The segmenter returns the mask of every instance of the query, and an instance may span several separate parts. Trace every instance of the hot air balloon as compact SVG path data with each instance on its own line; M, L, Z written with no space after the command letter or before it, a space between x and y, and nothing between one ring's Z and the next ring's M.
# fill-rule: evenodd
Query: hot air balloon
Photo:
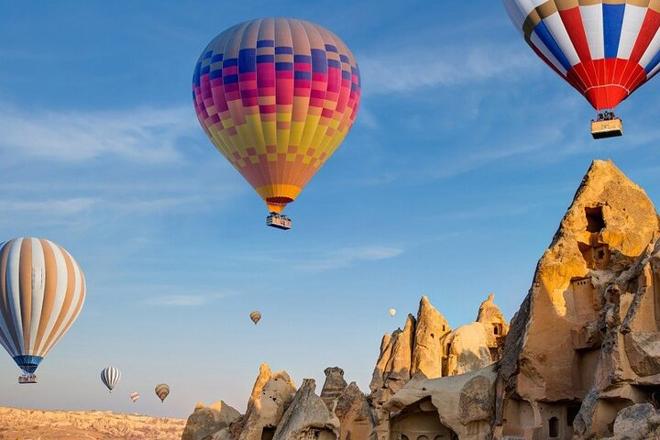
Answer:
M166 399L170 392L170 387L166 384L160 384L155 387L155 393L163 403L165 399Z
M250 318L255 325L257 325L260 320L261 320L262 316L260 312L258 311L254 311L249 314Z
M129 396L130 400L134 403L136 403L140 398L141 397L139 393L137 392L132 392Z
M286 205L295 200L308 182L340 145L356 118L361 92L360 75L356 61L349 49L336 35L318 25L302 20L282 18L266 18L249 21L233 26L215 37L203 51L195 67L193 78L193 99L196 112L202 127L214 145L251 185L265 202L270 212L266 224L281 229L290 229L292 220L281 214Z
M583 95L597 111L597 118L592 121L592 135L596 139L623 135L623 122L614 115L614 108L660 71L660 4L657 0L645 1L618 1L596 0L585 2L552 0L548 1L532 0L502 0L515 26L522 32L527 43L540 58Z
M394 317L396 315L397 311L395 308L392 308L388 309L388 314L392 317Z
M64 249L48 240L35 238L17 238L0 244L0 343L12 357L23 373L19 378L19 383L36 383L35 371L46 355L58 341L70 328L82 309L86 293L85 278L81 269L71 255Z
M116 367L108 366L102 370L100 376L103 383L108 389L110 394L121 379L121 373Z

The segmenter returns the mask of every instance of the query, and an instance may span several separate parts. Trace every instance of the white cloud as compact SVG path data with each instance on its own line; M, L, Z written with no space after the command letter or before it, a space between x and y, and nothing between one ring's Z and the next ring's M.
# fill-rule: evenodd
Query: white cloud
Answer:
M54 199L35 201L0 200L0 204L4 213L10 215L14 215L18 213L23 213L54 216L70 216L75 215L92 208L96 201L94 198L67 198L63 199Z
M73 216L96 209L111 211L115 213L135 215L176 208L186 205L197 205L202 206L208 202L202 196L178 196L155 198L148 196L152 198L130 200L119 197L115 199L99 198L56 198L28 201L10 200L0 200L3 212L8 215L28 214L37 215L45 215L59 217L68 217Z
M144 300L144 304L155 306L189 307L201 306L219 299L223 299L237 294L234 292L223 292L221 293L193 294L168 294L150 297Z
M448 86L464 85L496 79L505 79L522 76L532 69L541 69L541 63L533 58L522 44L512 45L485 45L468 47L462 50L451 47L428 48L427 50L413 49L404 47L387 53L371 56L364 53L360 58L360 68L364 83L365 91L372 94L407 93L421 89Z
M348 267L358 262L383 260L397 257L405 251L401 248L388 246L359 246L357 247L348 247L339 249L320 256L316 258L310 258L298 264L299 269L314 271L323 271Z
M180 157L175 145L183 137L199 129L194 115L189 107L152 108L145 107L120 111L70 111L36 110L32 111L20 110L4 105L0 105L0 152L9 157L25 156L43 159L71 162L79 162L105 156L113 156L132 161L156 163L171 162Z
M199 295L165 295L162 296L151 298L145 301L148 305L171 306L199 306L204 304L207 302L207 298L203 296Z

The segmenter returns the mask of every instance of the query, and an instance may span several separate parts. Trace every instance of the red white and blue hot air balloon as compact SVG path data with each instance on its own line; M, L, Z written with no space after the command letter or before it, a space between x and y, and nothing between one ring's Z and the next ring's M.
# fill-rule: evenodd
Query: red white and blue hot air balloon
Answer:
M660 71L660 0L502 0L515 26L522 32L527 43L539 57L584 96L599 113L599 118L591 126L595 138L622 135L621 121L612 114L616 106Z

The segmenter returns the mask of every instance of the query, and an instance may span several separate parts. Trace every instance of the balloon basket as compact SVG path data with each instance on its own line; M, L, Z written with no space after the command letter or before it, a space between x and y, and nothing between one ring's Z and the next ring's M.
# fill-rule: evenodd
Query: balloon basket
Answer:
M21 384L33 384L37 383L37 376L34 374L25 374L18 377L18 383Z
M266 225L275 228L285 230L289 230L292 226L292 222L290 218L284 215L279 214L272 211L266 219Z
M591 121L591 131L594 139L601 139L622 136L623 134L623 123L621 119L617 117L611 112L605 112L600 114L599 114L597 119Z

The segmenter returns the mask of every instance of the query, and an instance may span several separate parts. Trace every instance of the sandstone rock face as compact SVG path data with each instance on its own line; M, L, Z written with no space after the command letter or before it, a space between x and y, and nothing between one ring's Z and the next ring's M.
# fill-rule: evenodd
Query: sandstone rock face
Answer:
M509 330L509 326L500 309L494 302L494 294L491 293L484 302L480 305L477 317L477 322L483 324L489 350L493 352L492 357L499 359L501 354L500 350L503 346L504 340Z
M613 421L619 410L632 404L650 399L649 385L658 385L658 332L660 328L660 287L656 256L660 250L657 240L660 228L655 208L642 189L633 183L610 162L595 161L585 177L549 248L538 263L532 287L512 323L499 368L495 437L514 436L541 438L602 438L612 434Z
M304 379L302 386L296 393L290 405L284 414L275 432L273 440L305 440L309 439L334 440L338 438L339 430L339 420L330 412L322 399L315 394L315 381L312 379Z
M660 414L651 404L645 403L643 404L636 404L622 409L618 414L614 423L614 435L606 440L639 440L660 439Z
M283 371L274 374L267 364L262 364L250 397L245 415L235 423L231 425L230 430L233 437L239 440L261 440L264 432L274 431L292 400L296 390L295 386L287 373Z
M443 341L447 349L445 376L449 376L461 374L480 369L493 363L496 360L491 358L491 354L488 345L488 338L486 330L483 324L479 322L475 322L470 324L462 326L451 332Z
M236 410L222 401L220 401L208 406L198 402L193 412L188 419L181 440L205 440L210 436L223 429L228 427L231 423L240 417L240 413Z
M412 315L408 315L405 325L403 330L398 329L390 335L384 335L381 347L381 352L374 371L372 381L370 385L373 400L381 403L385 401L405 384L410 378L410 374L412 355L412 350L414 343L415 319Z
M134 414L121 414L104 411L47 411L7 408L0 408L0 439L37 439L46 440L79 439L130 440L179 440L185 425L185 421L180 419L160 418L151 417Z
M378 408L415 375L431 378L460 374L481 368L498 360L509 327L500 310L494 303L494 297L492 293L481 305L476 322L452 331L446 319L435 309L426 296L421 299L416 319L409 314L404 327L384 336L370 386L371 394L370 399Z
M392 431L390 420L392 415L384 405L412 379L416 381L460 374L478 370L494 363L499 357L508 329L507 323L498 307L494 303L494 297L492 293L481 305L476 322L461 327L452 331L447 321L433 306L427 297L422 297L416 319L412 315L408 316L404 329L383 337L379 356L370 386L371 394L368 398L376 425L374 431L378 440L390 440L390 436L403 435L400 431ZM404 409L412 417L403 423L415 425L414 417L424 419L428 406L414 403L413 407ZM428 429L442 435L448 434L433 421L429 421ZM395 429L409 429L395 424Z
M429 439L444 434L446 439L455 438L475 440L487 440L491 434L491 422L494 411L496 373L492 365L483 369L461 375L432 379L426 379L422 377L415 377L390 400L386 403L385 408L390 411L390 425L397 423L407 428L410 432L399 432L409 438L417 438L420 433L415 431L415 426L434 426L435 432L425 433ZM413 423L397 420L396 414L405 413L406 409L421 404L422 413L417 412L407 415ZM396 426L390 426L390 435L394 432L399 433ZM381 435L378 440L390 439L387 435Z
M428 378L436 378L442 376L442 360L444 356L443 349L442 338L451 330L447 321L431 304L427 296L423 296L420 302L416 324L413 349L410 370L412 375L421 374Z
M632 332L624 336L624 344L627 356L633 371L640 376L652 376L660 374L660 332Z
M334 412L339 419L340 425L339 440L368 440L375 426L373 415L366 396L362 393L355 382L351 382L337 399Z
M611 162L594 161L550 245L538 263L533 284L509 327L491 295L481 304L476 321L453 330L425 297L421 300L417 318L408 315L404 327L384 336L370 386L371 394L365 397L354 383L346 387L341 368L328 368L322 398L314 395L314 381L306 380L293 399L294 387L286 373L278 373L281 381L275 384L271 370L264 366L255 384L246 415L213 435L211 440L300 440L304 439L379 440L421 439L474 440L524 440L660 439L660 367L660 221L644 191L625 177Z
M329 367L324 370L326 377L321 394L321 398L325 403L328 409L332 410L335 401L348 385L344 378L344 371L338 367Z

